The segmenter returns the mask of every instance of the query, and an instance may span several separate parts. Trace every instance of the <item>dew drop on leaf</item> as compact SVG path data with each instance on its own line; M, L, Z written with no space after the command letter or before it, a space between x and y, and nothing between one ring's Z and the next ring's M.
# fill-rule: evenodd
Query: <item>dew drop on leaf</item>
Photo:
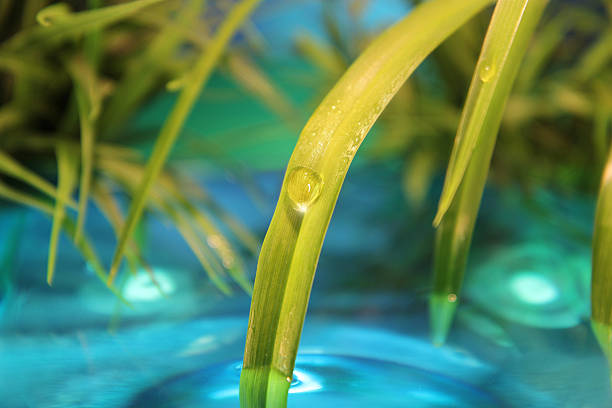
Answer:
M314 170L301 166L296 166L289 171L286 182L287 186L287 194L295 209L301 212L306 212L310 205L317 199L320 194L323 183L321 176Z
M496 70L495 65L492 64L487 62L487 63L482 64L479 71L479 76L482 82L486 83L492 79L496 72Z

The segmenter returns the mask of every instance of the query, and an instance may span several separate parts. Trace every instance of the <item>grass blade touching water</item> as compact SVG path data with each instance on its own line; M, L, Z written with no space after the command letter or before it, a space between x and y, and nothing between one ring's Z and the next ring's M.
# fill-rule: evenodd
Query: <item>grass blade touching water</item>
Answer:
M430 302L432 338L435 344L442 344L445 340L454 315L466 265L473 230L487 176L488 170L505 104L529 41L548 0L499 0L492 18L472 80L455 141L435 222L439 226L436 234L434 268L434 290Z
M610 364L612 370L612 149L610 149L608 160L602 178L596 212L593 240L592 267L591 308L592 328Z
M486 0L433 0L415 8L406 18L380 35L355 62L324 99L304 128L289 163L276 209L260 253L247 335L246 347L240 387L240 399L243 407L285 406L311 287L324 236L343 181L351 161L365 136L382 111L407 78L429 53L456 29L490 2Z
M110 272L110 279L111 283L116 273L123 255L127 242L140 218L149 192L155 180L159 174L175 141L179 134L188 115L200 92L213 70L227 45L236 31L258 4L258 0L243 0L234 7L221 25L208 47L196 63L193 71L189 76L189 80L181 92L173 109L163 126L157 139L143 178L133 198L127 218L122 230L112 262Z

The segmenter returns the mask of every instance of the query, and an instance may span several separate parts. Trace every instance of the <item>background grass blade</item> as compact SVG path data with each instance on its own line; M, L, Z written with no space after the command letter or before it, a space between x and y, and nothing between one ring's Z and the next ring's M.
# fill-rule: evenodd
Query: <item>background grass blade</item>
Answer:
M449 165L436 222L441 222L436 233L434 260L434 292L430 300L430 306L432 338L435 344L442 344L445 340L454 315L466 265L473 230L488 172L489 166L505 104L527 46L548 0L499 0L496 7L471 84Z
M181 206L160 184L169 185L168 175L162 174L147 198L152 206L171 220L202 266L213 283L225 294L231 294L231 289L224 279L226 274L222 265L206 244L206 231L199 230L199 224L194 222L185 211L181 211ZM100 159L99 168L124 186L126 190L132 192L136 189L144 171L141 165L116 161L111 158ZM114 276L109 276L109 282L113 281ZM126 245L126 254L131 246Z
M189 81L182 91L171 113L165 122L157 139L143 178L133 198L127 218L121 233L111 265L110 276L114 276L120 263L128 239L131 235L143 211L147 196L155 180L159 174L176 139L202 88L212 72L227 45L236 31L258 4L258 0L243 0L233 8L220 27L206 50L197 62L192 72L189 76Z
M610 149L607 163L603 173L596 211L593 241L592 263L591 314L593 330L610 364L612 371L612 149Z
M23 166L9 155L1 150L0 153L0 172L23 182L31 186L53 198L59 200L63 199L58 194L55 187L37 174ZM68 196L66 204L70 206L76 208L76 203Z
M85 219L93 169L93 161L95 138L95 122L99 114L102 100L103 94L100 88L92 66L82 58L78 57L70 62L69 71L72 76L75 88L74 89L77 105L79 117L81 138L81 172L79 192L78 215L74 240L78 242L82 231Z
M58 195L60 199L56 200L53 216L52 229L49 244L47 271L47 283L51 286L54 278L55 265L59 236L64 221L65 213L65 207L64 203L68 200L73 190L76 177L76 169L78 161L75 157L76 153L72 150L68 144L59 142L56 149L58 170Z
M495 9L481 52L470 87L447 170L437 214L433 225L438 226L449 207L464 175L474 149L486 139L496 135L510 89L525 50L516 53L520 30L523 24L525 13L531 3L540 3L536 1L519 0L521 1L499 1Z
M30 47L41 46L54 42L60 41L66 38L80 35L106 26L112 24L129 17L150 6L168 0L136 0L131 2L77 13L71 13L63 15L58 20L53 22L49 21L50 25L34 27L28 30L24 30L5 43L5 46L10 49L19 50ZM46 14L45 9L41 9L38 13Z
M454 31L490 2L485 0L433 0L415 8L406 18L383 33L365 50L324 99L304 128L289 163L276 209L260 253L248 327L245 353L240 385L240 398L242 407L281 407L286 405L286 399L293 372L296 354L313 278L325 233L349 165L365 136L385 107L407 78L429 53Z
M155 37L142 56L132 63L128 68L124 76L120 81L108 102L100 124L103 128L103 133L111 137L143 101L155 88L161 80L165 73L168 61L174 58L180 46L184 43L185 37L199 20L204 6L204 0L191 0L181 8L173 21L169 19ZM174 24L187 29L187 33L176 30Z

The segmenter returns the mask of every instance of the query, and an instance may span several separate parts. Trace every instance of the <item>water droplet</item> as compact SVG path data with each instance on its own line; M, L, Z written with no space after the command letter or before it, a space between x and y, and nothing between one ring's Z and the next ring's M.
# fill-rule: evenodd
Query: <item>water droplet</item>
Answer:
M297 166L290 170L286 180L288 196L297 210L304 213L312 203L317 199L320 194L323 182L323 181L319 174L313 170L302 166Z
M491 63L486 62L481 65L479 72L479 76L482 82L487 82L491 80L495 74L496 70L495 66Z
M291 383L292 382L292 378L289 376L287 376L286 379L287 382Z
M449 302L453 303L457 301L457 295L453 293L449 294L447 298Z
M335 110L336 108L335 104L334 106L333 104L331 107L332 110Z

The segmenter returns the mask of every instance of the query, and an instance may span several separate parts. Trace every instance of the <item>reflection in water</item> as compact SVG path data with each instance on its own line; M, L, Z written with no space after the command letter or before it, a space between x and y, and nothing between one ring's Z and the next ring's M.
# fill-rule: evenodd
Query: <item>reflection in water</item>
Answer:
M141 271L137 274L128 278L122 291L125 298L131 302L145 302L158 300L173 293L176 289L176 284L166 271L159 269L154 272L154 281L145 271Z
M545 328L565 328L577 325L588 313L588 285L590 269L583 258L588 259L588 255L581 256L564 253L563 247L555 247L553 243L541 244L529 243L493 251L482 264L467 273L466 292L470 300L499 317L526 325Z
M432 372L415 367L385 361L335 355L307 354L298 357L294 378L290 389L288 404L292 407L314 407L318 408L343 406L360 407L395 407L399 406L420 407L502 407L502 403L490 394L444 374ZM181 407L237 407L239 392L239 365L235 363L219 364L170 380L139 395L130 407L166 407L179 400Z

